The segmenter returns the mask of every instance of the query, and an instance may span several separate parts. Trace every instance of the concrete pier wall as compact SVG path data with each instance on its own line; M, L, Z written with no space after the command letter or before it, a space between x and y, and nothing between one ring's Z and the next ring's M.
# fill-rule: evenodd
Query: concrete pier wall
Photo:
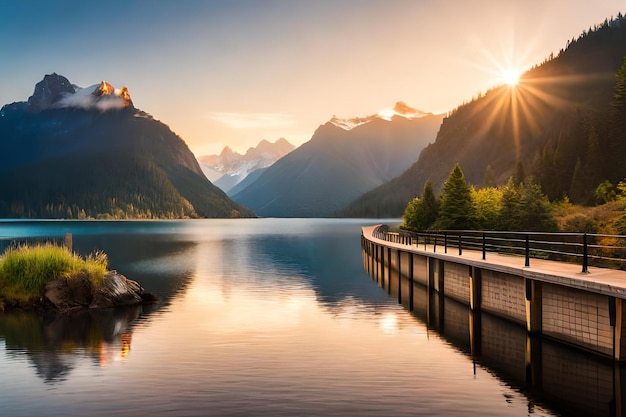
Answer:
M626 292L594 281L592 285L585 283L586 276L573 281L571 274L559 274L558 268L553 268L549 272L516 267L493 261L489 262L471 257L429 251L420 247L385 241L374 237L371 228L363 228L362 245L364 267L376 282L408 309L424 315L442 317L453 312L444 310L444 304L440 297L445 297L468 307L475 313L486 312L522 326L527 334L541 334L562 342L620 361L626 361L626 337L621 337L625 332L626 317L622 305L622 297L626 297ZM459 322L471 327L464 316ZM448 325L457 321L447 316Z

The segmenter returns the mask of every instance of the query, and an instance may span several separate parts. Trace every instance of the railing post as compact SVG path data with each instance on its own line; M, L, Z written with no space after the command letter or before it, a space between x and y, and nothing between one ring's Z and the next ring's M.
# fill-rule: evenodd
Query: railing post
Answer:
M447 232L444 232L444 253L447 253Z
M459 233L458 238L458 251L459 256L462 255L462 238L461 233Z
M583 233L583 258L582 269L582 273L588 273L588 237L587 233Z
M485 234L483 231L482 236L482 259L485 260L486 260L486 241Z
M433 252L436 253L437 240L437 236L436 233L434 237Z
M525 267L529 267L530 265L530 253L529 236L527 233L525 236Z

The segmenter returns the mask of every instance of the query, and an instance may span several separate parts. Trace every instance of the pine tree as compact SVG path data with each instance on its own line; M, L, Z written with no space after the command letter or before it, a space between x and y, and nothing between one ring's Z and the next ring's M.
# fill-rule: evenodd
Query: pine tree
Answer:
M518 160L516 164L514 173L513 174L513 181L515 185L519 185L520 184L524 181L525 177L525 173L524 168L522 162Z
M492 169L491 165L487 165L485 172L483 183L483 187L495 187L496 185L494 177L493 169Z
M409 201L404 211L403 216L403 222L400 227L401 229L405 229L417 231L424 229L422 222L421 223L422 218L421 214L422 208L422 202L417 196L415 198Z
M548 199L543 193L540 186L533 182L532 178L528 178L520 187L520 205L521 211L520 230L527 231L538 231L555 232L558 228L556 220L555 220L552 207Z
M436 198L431 181L430 180L425 183L422 199L424 205L425 217L425 221L427 225L427 228L430 228L435 222L438 216L440 204L439 200Z
M503 189L501 204L502 204L499 217L499 228L502 230L514 231L521 230L521 213L520 194L518 188L515 184L511 176Z
M471 190L458 163L456 163L448 178L444 184L441 196L440 209L436 224L439 229L455 230L464 229L471 229L475 227L476 222L475 209L472 201Z
M542 191L540 185L533 182L532 177L530 177L519 185L515 185L511 177L502 192L502 207L500 211L500 229L510 231L546 231L551 232L557 230L557 224L554 216L552 207L547 197Z
M439 208L439 201L436 199L431 182L427 181L424 187L422 198L415 198L408 203L404 211L402 228L419 231L420 230L425 230L431 227L436 220Z
M477 227L482 230L494 230L498 228L498 222L500 213L502 206L502 192L500 189L493 187L487 187L477 190L472 189L472 198L476 213Z

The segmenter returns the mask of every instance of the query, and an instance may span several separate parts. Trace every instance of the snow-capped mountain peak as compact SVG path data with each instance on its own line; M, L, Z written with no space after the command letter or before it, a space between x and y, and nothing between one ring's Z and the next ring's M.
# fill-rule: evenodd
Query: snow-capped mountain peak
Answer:
M44 76L43 80L36 84L33 95L28 100L28 104L31 110L40 111L50 108L81 108L90 110L93 109L103 111L128 107L133 107L132 101L128 89L124 87L117 89L107 82L103 81L86 88L82 88L70 83L66 77L53 73Z
M244 155L234 152L230 147L226 146L219 155L210 155L198 157L198 160L203 171L209 180L226 192L243 180L251 173L257 170L269 167L275 162L294 149L293 145L283 138L282 138L273 143L263 139L256 147L249 148Z
M330 119L330 123L344 130L350 130L361 125L371 122L377 119L381 119L389 121L394 117L402 117L408 119L420 118L430 114L413 108L400 101L395 104L393 108L389 109L384 109L378 112L377 114L363 117L343 118L338 118L334 116Z
M344 118L338 118L334 116L330 119L330 123L344 130L350 130L361 125L368 123L374 120L379 117L376 115L373 115L364 117Z

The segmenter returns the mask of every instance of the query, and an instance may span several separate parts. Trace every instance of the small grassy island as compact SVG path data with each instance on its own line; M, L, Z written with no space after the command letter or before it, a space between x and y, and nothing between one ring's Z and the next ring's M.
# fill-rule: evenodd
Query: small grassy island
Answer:
M26 245L8 248L0 257L0 311L16 308L61 312L85 308L102 308L155 302L155 297L149 294L137 283L114 271L108 270L108 258L105 252L97 251L84 258L65 247L48 244Z

